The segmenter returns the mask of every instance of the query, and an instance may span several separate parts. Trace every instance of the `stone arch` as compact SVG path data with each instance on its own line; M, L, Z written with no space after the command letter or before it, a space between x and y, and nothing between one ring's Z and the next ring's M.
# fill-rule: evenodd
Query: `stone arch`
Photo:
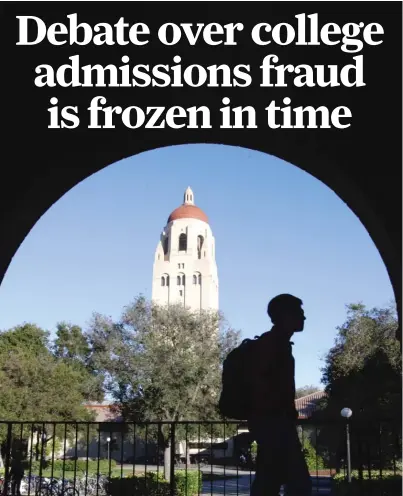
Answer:
M315 103L310 88L276 88L275 100L281 104L283 97L290 97L296 105L309 105L322 104L334 108L342 103L352 107L353 127L341 131L333 129L308 129L302 130L261 128L254 130L219 129L215 124L212 129L154 129L141 128L133 130L120 125L113 129L81 129L77 132L48 129L48 116L38 89L23 82L27 68L34 69L33 61L43 59L43 54L57 58L59 48L40 44L30 50L21 50L12 43L16 8L10 3L2 9L11 71L14 75L4 92L11 95L17 83L19 91L7 116L10 121L8 137L2 144L3 161L6 165L0 202L0 283L19 246L39 218L73 186L106 166L138 153L166 146L193 143L217 143L244 147L273 155L308 172L331 188L358 217L368 232L383 259L393 287L400 319L401 315L401 278L402 272L401 237L401 117L398 112L391 112L390 105L377 105L368 98L368 93L340 87L340 91L333 92L320 88L315 89ZM394 2L377 12L377 20L388 34L379 49L368 51L366 61L368 90L390 102L401 99L401 77L390 78L386 87L382 72L377 69L401 42L401 6ZM174 88L165 88L160 105L205 105L211 102L220 105L219 99L212 99L210 88L197 88L193 101L185 90L182 97ZM281 61L288 60L313 65L329 52L327 47L303 51L303 59L292 45L276 46L276 54ZM254 83L248 90L245 103L257 109L263 109L268 103L267 90ZM164 23L170 8L169 4L144 15L154 30ZM89 100L100 93L97 88L77 92L73 103L80 108L87 108ZM261 50L254 50L252 42L244 47L248 52L248 64L258 68L263 60ZM357 15L352 3L349 15L358 22L365 19L372 23L372 7L363 7ZM133 105L133 92L119 92L119 105L124 108ZM155 88L142 88L142 102L155 102ZM277 4L272 1L266 13L266 18L276 18L282 15ZM239 1L231 6L234 18L242 18L245 12ZM196 16L197 5L182 5L183 16ZM248 11L248 22L252 25L261 22L261 13ZM244 50L234 51L232 64L243 63ZM196 43L193 56L201 60L205 46ZM345 55L338 49L331 63L344 63ZM120 15L130 17L130 3L126 2ZM107 88L104 93L109 103L115 90ZM234 89L234 96L240 94L241 102L246 88ZM115 59L108 58L108 63L121 63L118 51ZM150 60L158 61L151 44ZM286 10L290 17L301 12L291 9ZM46 14L46 8L38 7L37 15ZM339 14L345 19L348 10ZM225 96L224 88L216 93ZM50 90L46 98L54 96ZM23 124L19 116L24 115Z
M289 135L280 131L276 136L276 140L263 139L255 141L245 133L242 137L233 137L217 140L222 145L236 145L273 155L309 173L329 187L357 216L366 229L379 252L388 272L395 295L400 323L401 321L401 240L399 232L401 225L396 229L394 214L397 209L401 212L400 199L391 193L386 201L379 202L377 192L382 188L386 189L391 186L388 177L394 174L389 168L395 167L394 163L381 162L374 148L357 146L357 153L345 152L341 157L340 150L343 146L336 137L330 141L326 141L321 130L313 131L311 139L299 141L298 134ZM97 139L98 152L89 162L88 157L82 150L95 149L95 144L90 140L83 140L80 146L68 147L59 162L59 167L54 167L54 149L43 151L44 155L36 160L27 156L26 160L36 164L31 175L19 183L18 201L12 210L4 207L4 214L0 222L0 231L3 235L2 249L0 253L0 281L2 280L13 256L29 231L46 211L67 192L89 176L122 159L146 151L141 146L141 140L127 140L123 131L114 138L101 142ZM161 138L146 150L172 145L189 144L185 141L175 142ZM320 152L325 144L332 144L332 154ZM206 143L206 139L198 139L194 143ZM401 339L401 325L397 336ZM20 161L25 149L18 159ZM42 173L37 174L41 167ZM70 167L73 162L76 166Z

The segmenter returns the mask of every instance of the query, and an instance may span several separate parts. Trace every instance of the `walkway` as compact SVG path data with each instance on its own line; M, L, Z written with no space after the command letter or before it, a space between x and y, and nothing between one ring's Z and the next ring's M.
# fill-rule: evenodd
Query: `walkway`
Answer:
M211 482L204 482L202 494L207 496L208 495L215 496L219 495L238 496L250 496L250 482L254 478L249 475L239 475L238 478L222 480L218 480ZM320 478L313 477L313 488L312 495L329 495L331 492L331 479L327 477L318 477ZM280 495L284 495L282 491Z

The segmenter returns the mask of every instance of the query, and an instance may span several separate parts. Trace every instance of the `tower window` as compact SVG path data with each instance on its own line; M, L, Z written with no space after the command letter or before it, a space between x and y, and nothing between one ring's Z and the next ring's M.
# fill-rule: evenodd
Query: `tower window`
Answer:
M193 275L193 283L194 285L197 284L197 276L195 275Z
M181 276L177 276L177 285L180 286L181 284Z
M180 290L179 292L180 296L183 296L183 290Z
M165 278L163 275L161 278L161 286L165 286Z
M185 275L182 275L182 285L185 286Z
M199 235L197 238L197 245L198 259L201 259L201 252L204 241L204 240L203 236Z
M168 253L169 238L168 237L164 239L163 247L164 255L167 255Z
M166 286L169 286L169 275L167 275L166 278Z
M179 237L179 251L186 251L187 249L187 236L185 233L181 233Z
M199 274L198 277L198 283L201 284L201 274Z

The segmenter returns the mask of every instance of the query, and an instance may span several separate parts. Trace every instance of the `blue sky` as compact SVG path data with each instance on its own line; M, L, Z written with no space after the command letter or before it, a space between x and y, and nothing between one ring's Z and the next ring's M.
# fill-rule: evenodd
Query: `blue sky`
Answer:
M266 312L268 299L286 291L302 298L307 318L305 332L295 337L296 385L320 384L322 356L333 344L337 326L345 321L347 303L361 301L370 307L387 305L393 297L393 291L380 255L360 221L332 191L318 180L294 166L265 154L241 148L218 145L183 145L147 152L115 163L77 185L48 210L33 228L14 257L0 289L0 329L4 330L23 322L33 322L53 332L57 322L65 320L85 327L94 310L118 318L123 307L141 292L150 298L153 257L160 233L171 211L182 203L184 189L190 184L194 192L196 204L207 213L216 241L216 254L220 284L220 307L233 327L242 330L244 338L267 331L270 325Z

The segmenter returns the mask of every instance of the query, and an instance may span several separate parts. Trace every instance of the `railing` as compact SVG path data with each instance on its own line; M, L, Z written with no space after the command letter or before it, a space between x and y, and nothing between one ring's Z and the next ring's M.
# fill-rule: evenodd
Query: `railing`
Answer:
M20 489L22 494L48 496L98 496L135 494L139 496L187 496L224 494L249 495L255 472L255 454L246 425L238 422L152 422L140 423L106 422L4 422L0 423L0 442L3 467L0 471L0 494L7 496ZM352 484L363 490L351 494L376 494L368 490L368 481L382 491L389 486L389 479L398 480L401 475L401 424L389 421L362 423L349 422L351 465L353 472ZM298 429L313 481L313 494L330 494L331 487L343 484L348 480L347 463L346 422L314 423L309 420L299 420ZM379 493L392 496L393 492Z

